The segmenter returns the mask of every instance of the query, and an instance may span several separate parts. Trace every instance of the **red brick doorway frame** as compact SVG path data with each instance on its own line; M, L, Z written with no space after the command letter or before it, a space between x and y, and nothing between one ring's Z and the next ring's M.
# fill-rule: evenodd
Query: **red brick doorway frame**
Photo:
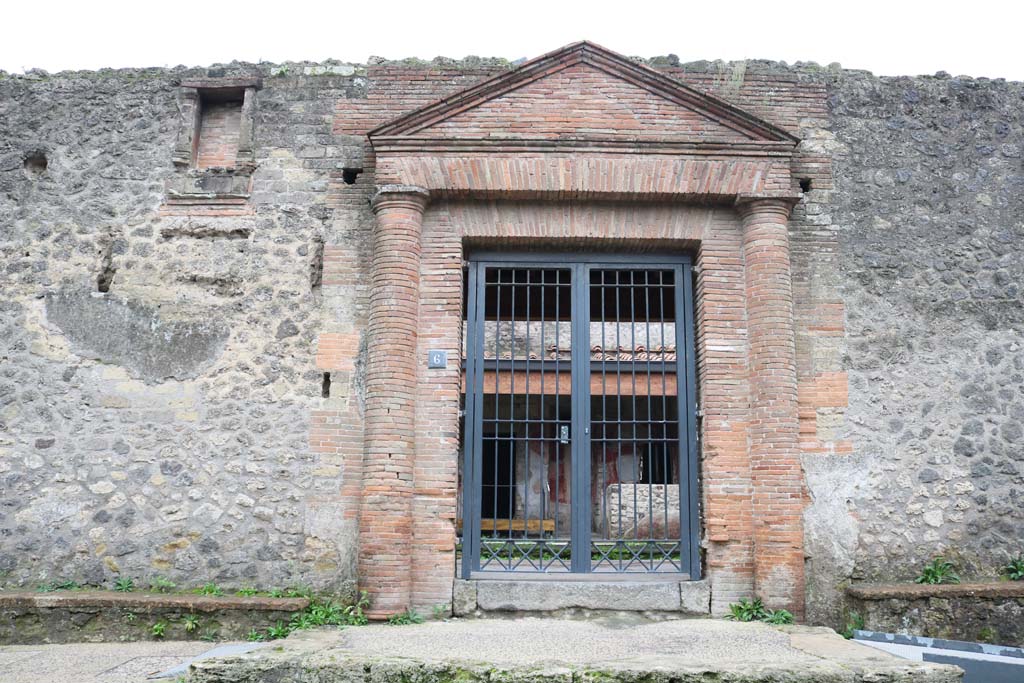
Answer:
M514 245L539 239L564 245L629 243L641 247L697 247L698 378L704 418L701 426L704 541L714 612L740 597L757 594L771 606L803 613L802 473L799 462L792 290L787 218L797 197L789 169L796 138L735 109L598 47L585 43L564 48L457 96L418 111L369 133L376 157L377 192L366 384L366 436L360 528L360 583L373 597L373 617L449 602L454 574L460 376L458 367L427 373L426 349L446 349L451 359L461 354L463 245L467 242ZM581 64L643 88L660 107L666 98L747 137L712 142L702 137L635 140L625 147L616 136L580 138L480 138L477 121L460 130L460 115L498 102L524 84ZM430 129L447 121L442 134Z

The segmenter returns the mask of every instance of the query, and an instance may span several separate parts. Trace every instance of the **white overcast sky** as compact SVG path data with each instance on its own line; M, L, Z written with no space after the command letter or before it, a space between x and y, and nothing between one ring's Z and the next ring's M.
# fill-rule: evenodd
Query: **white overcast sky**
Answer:
M36 67L52 71L109 67L195 66L232 61L289 61L334 59L364 63L371 54L388 58L490 56L529 59L571 42L587 38L623 54L645 56L677 54L682 61L759 58L788 61L840 62L844 67L866 69L882 75L953 74L1024 80L1024 0L889 1L767 0L681 0L658 2L635 0L460 1L330 0L326 2L279 0L268 2L237 0L90 1L12 0L0 11L0 68L13 73Z

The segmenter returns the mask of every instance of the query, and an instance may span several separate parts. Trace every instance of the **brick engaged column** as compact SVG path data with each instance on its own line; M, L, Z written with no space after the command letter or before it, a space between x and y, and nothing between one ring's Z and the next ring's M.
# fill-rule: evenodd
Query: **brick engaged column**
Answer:
M415 393L417 384L416 359L419 297L420 240L423 215L430 193L419 187L390 185L380 187L372 203L376 218L372 247L370 304L365 389L365 418L362 501L360 508L359 554L358 570L361 588L369 593L371 601L369 617L381 619L406 610L410 605L412 541L411 505L415 451Z
M736 204L742 219L749 349L748 354L751 396L749 442L752 483L754 542L754 591L769 607L788 609L800 619L804 610L803 497L803 476L799 456L797 382L791 272L787 222L794 201L793 197L741 197Z

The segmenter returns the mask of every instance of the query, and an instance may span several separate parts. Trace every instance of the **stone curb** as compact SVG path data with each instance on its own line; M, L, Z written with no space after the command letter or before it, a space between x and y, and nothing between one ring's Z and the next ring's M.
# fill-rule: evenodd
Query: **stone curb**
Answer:
M1024 598L1024 581L1019 582L1006 582L946 584L933 585L915 584L870 584L850 586L845 591L852 598L867 600L906 599L911 600L934 597L939 598L973 597L978 598Z
M125 593L103 591L58 591L49 593L13 592L0 593L0 609L64 608L87 607L148 609L180 609L202 612L211 612L225 610L249 610L295 612L305 609L310 603L307 598L275 598L260 596L214 596L179 594Z

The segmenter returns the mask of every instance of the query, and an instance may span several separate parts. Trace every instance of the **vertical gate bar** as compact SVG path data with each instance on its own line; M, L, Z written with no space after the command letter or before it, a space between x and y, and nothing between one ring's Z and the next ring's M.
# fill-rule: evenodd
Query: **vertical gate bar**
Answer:
M570 419L569 464L569 478L570 500L569 510L570 530L570 572L577 572L581 554L579 543L578 516L579 496L578 477L577 434L573 433L577 427L576 382L578 378L575 369L578 362L578 350L575 344L577 338L575 333L577 309L575 293L577 277L577 266L571 266L569 272L569 334L570 338L569 355L570 388L569 401Z
M476 366L478 370L477 379L479 389L476 400L478 413L482 418L485 414L484 409L483 383L486 351L486 304L487 268L482 264L477 267L477 312L476 333L477 357ZM475 563L475 568L481 569L482 537L482 530L480 520L482 516L483 471L483 460L485 456L483 446L483 429L482 422L478 422L476 433L476 442L475 447L477 453L474 457L474 469L477 479L479 500L476 506L474 548L476 552Z
M597 289L600 299L601 350L599 354L601 373L601 412L600 416L601 442L601 461L600 465L601 479L601 487L600 491L602 508L602 540L608 540L610 536L608 513L607 482L607 421L608 417L607 398L607 363L606 334L606 291L605 284L606 270L601 269L599 283Z
M589 286L591 267L581 263L578 267L579 291L578 309L579 313L579 337L581 349L579 366L580 370L579 392L581 409L580 424L580 450L582 464L581 489L584 493L584 504L581 508L582 560L585 572L590 573L593 567L591 547L592 543L592 495L591 491L592 471L591 423L592 417L590 382L591 375L589 345L590 333L590 290Z
M515 389L515 325L516 311L515 307L517 270L512 268L509 288L510 300L510 311L509 322L510 326L509 339L510 356L509 371L510 382L509 399L509 418L510 440L509 461L509 508L507 517L508 523L507 537L510 542L513 537L513 524L515 500L517 434L516 430L515 409L516 394Z
M623 570L623 550L625 546L625 540L622 533L622 498L621 461L623 418L622 382L621 335L621 290L619 286L622 280L622 270L616 270L613 290L615 299L615 310L614 314L616 345L615 360L616 382L616 434L615 445L617 498L618 502L618 527L620 539L616 546L618 553L618 570Z
M555 316L554 320L555 334L554 368L555 374L554 421L555 436L554 445L556 456L556 538L558 529L558 519L561 512L561 503L559 497L562 474L560 465L561 443L559 432L561 419L560 412L561 376L560 361L561 349L560 326L560 312L562 270L554 270ZM570 484L570 510L571 508L571 482ZM572 529L570 517L570 537ZM571 561L571 546L570 548L570 563Z
M685 424L686 462L686 474L680 468L680 503L687 506L686 532L681 518L680 522L681 541L681 551L685 548L686 552L681 552L681 560L686 557L685 564L681 562L691 579L700 577L699 555L697 547L698 523L698 502L696 492L697 472L695 360L694 355L692 279L690 265L686 263L678 267L680 281L677 285L677 311L683 312L682 341L677 331L677 387L680 379L685 380L685 400L676 399L680 407L680 432ZM685 504L682 492L684 480L686 489Z
M578 348L579 309L577 305L579 282L579 265L574 265L571 270L570 283L570 376L570 406L571 414L570 431L570 471L571 503L570 507L571 535L571 571L576 572L584 571L581 566L584 554L581 546L580 507L583 502L580 495L580 481L579 432L578 428L580 415L578 387L579 375L578 370L580 353Z
M492 476L493 480L491 539L496 538L495 521L498 517L498 494L499 446L503 441L502 406L500 398L500 378L501 368L500 364L501 334L501 300L504 272L502 268L496 268L496 281L494 285L496 294L495 318L494 369L495 387L494 391L495 411L493 462ZM499 557L499 566L502 561Z
M647 352L646 375L646 401L648 425L647 443L648 457L652 466L648 474L649 486L649 497L653 499L653 466L655 451L655 443L656 433L654 429L655 420L654 403L652 389L651 358L653 354L653 349L650 338L650 294L656 280L660 283L660 271L646 271L643 290L644 300L645 332L645 347ZM653 535L653 510L649 515ZM667 489L665 493L665 503L662 507L667 510ZM654 273L658 274L656 278L651 278ZM665 529L667 530L667 517Z
M681 305L682 284L681 280L682 273L680 268L673 269L674 287L672 291L674 308L676 351L676 403L678 428L676 442L678 446L677 466L679 471L680 491L679 511L680 517L680 565L688 571L690 560L690 553L686 510L689 484L686 474L688 470L688 448L686 442L686 426L685 413L686 397L679 382L686 380L683 371L684 354L683 321L684 314Z
M648 271L644 270L634 271L633 280L633 287L630 292L632 342L633 350L633 395L634 417L634 477L637 481L635 489L639 487L641 461L639 457L639 433L641 421L637 409L636 376L637 372L636 359L637 354L636 335L637 320L636 315L636 300L639 292L646 291L648 279ZM649 473L648 472L647 495L648 499L647 536L648 541L653 538L653 491ZM649 437L650 424L649 416L644 425ZM643 274L642 282L637 282L638 275ZM653 554L649 553L650 561L653 567ZM647 460L650 461L650 454L648 449ZM647 465L647 461L642 464Z
M572 347L572 431L570 442L572 447L574 477L576 490L573 495L574 503L571 514L574 521L573 554L573 572L586 573L590 571L590 532L589 517L590 505L589 482L590 464L588 454L584 451L588 444L589 420L589 375L584 376L589 370L589 353L583 353L579 346L587 342L588 336L585 325L589 325L588 286L589 279L588 270L584 264L578 263L572 267L571 289L572 297L571 321Z
M482 417L484 413L483 381L486 351L486 303L487 269L484 265L480 265L477 270L477 321L476 325L477 363L478 372L477 379L479 389L477 401L478 413ZM482 473L484 453L483 448L483 432L482 423L478 423L476 433L476 441L478 453L474 458L477 480L480 484L479 491L481 498L475 509L479 511L475 516L475 532L474 545L476 552L476 568L481 568L482 532L480 521L482 514ZM495 407L495 418L497 413Z
M476 360L475 345L476 307L477 263L469 262L467 269L467 287L465 292L467 317L465 338L466 358L462 361L465 374L466 410L464 418L463 447L463 507L462 511L463 523L462 546L462 579L468 579L474 567L475 547L473 540L473 518L478 516L477 499L478 488L476 484L474 459L477 452L475 447L477 412L475 408L476 396Z
M546 286L546 270L541 270L539 287L540 297L540 350L539 358L540 376L540 396L538 408L540 420L541 450L545 469L542 488L545 492L541 509L541 520L546 519L549 503L548 498L550 462L550 444L547 439L547 422L545 416L546 395L545 390L546 362L545 353L545 329L546 325L545 312ZM555 537L557 537L557 511L555 521Z
M635 314L633 297L635 289L636 276L639 271L635 270L629 270L629 282L626 291L629 295L631 346L632 350L630 354L631 398L631 445L635 470L637 466L637 443L638 419L636 401L636 374L635 321ZM634 526L636 538L640 538L638 499L639 482L634 481L632 488L634 517Z
M664 538L669 538L670 519L669 498L669 489L671 482L671 471L668 461L668 446L665 437L669 428L663 411L657 411L658 426L657 437L661 467L662 491L665 502L662 507L663 511ZM660 269L657 276L656 286L660 292L666 277L666 271ZM652 387L651 407L652 413L656 411L655 400ZM671 560L671 546L670 546L668 562L670 566L674 566ZM661 364L665 365L664 350L661 359ZM661 561L666 562L664 556Z
M484 414L483 380L485 363L486 347L485 333L486 327L486 290L487 270L485 266L479 265L476 271L477 280L476 289L477 298L476 339L477 351L476 355L477 379L479 389L476 400L478 414L483 418ZM474 569L481 569L482 541L482 531L480 521L482 514L482 505L483 477L482 473L484 453L483 448L483 429L482 422L478 422L475 437L474 471L479 485L477 494L479 498L475 506L476 512L474 516Z
M529 389L530 377L530 326L531 322L530 311L530 288L531 270L526 268L526 285L525 289L526 311L524 357L525 378L524 395L524 426L526 430L525 453L524 506L525 535L528 539L530 535L529 528L530 514L529 510L530 472L532 427L530 419L530 402L531 398ZM540 560L543 564L542 554Z
M667 391L668 345L666 339L665 327L667 316L667 312L665 304L665 291L668 286L675 286L667 283L667 271L661 271L660 282L658 289L659 297L659 317L661 352L661 406L660 417L662 421L662 446L667 451L669 447L668 435L670 430ZM667 495L668 490L666 487L666 524L668 519L667 513L668 505ZM676 345L678 359L678 342L677 335L673 335ZM677 394L679 378L677 374L676 378Z

